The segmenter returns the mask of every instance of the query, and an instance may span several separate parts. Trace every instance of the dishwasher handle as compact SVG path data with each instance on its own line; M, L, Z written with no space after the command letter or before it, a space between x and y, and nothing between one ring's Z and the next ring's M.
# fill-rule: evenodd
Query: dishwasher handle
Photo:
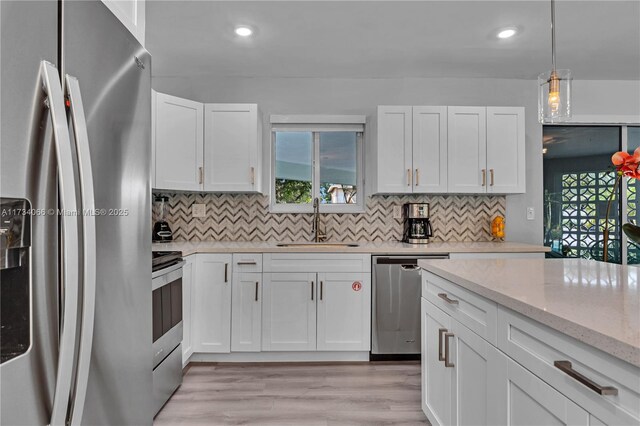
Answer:
M418 260L450 259L448 254L435 254L433 255L419 256L411 258L409 257L375 257L375 264L380 265L386 264L389 265L394 264L398 264L404 266L410 266L417 265Z

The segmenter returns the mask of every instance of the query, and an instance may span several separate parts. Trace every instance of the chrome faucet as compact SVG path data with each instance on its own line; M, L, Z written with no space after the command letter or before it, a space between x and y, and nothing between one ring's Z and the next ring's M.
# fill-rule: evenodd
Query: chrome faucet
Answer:
M320 230L320 217L319 206L320 202L317 196L313 201L314 214L312 227L313 239L314 242L320 242L325 241L326 237L326 233Z

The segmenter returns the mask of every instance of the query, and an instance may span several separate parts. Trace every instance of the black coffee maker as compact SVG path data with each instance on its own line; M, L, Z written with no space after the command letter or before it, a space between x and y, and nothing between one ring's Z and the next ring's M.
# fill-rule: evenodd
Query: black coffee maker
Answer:
M155 196L154 203L154 209L157 213L158 220L154 224L152 235L152 241L157 242L163 242L172 241L173 237L171 229L166 219L168 208L167 201L168 203L168 197L163 195Z
M432 230L429 217L429 203L408 203L403 206L404 212L404 234L403 241L412 244L424 244L428 243L428 239L432 236Z

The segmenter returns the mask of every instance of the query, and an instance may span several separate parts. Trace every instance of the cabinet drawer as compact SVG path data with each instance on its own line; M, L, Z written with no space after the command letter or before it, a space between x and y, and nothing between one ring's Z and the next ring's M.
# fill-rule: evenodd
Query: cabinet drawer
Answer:
M438 276L427 271L422 272L422 296L467 327L494 345L496 345L497 335L497 305L492 302Z
M233 253L233 272L262 272L262 254L254 253Z
M588 412L606 424L638 424L640 417L640 369L537 322L527 318L506 308L500 307L498 313L498 347L516 361L566 396L589 411ZM601 395L584 383L585 379L591 380L595 386L612 387L617 390L617 395ZM558 361L569 361L571 369L585 377L581 380L572 377L553 364ZM570 366L564 362L563 368Z

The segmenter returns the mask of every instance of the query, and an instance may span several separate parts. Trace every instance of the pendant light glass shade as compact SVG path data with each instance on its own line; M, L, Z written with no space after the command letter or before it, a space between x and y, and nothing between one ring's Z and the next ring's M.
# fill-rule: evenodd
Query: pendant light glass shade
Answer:
M560 69L540 74L538 77L538 114L540 123L556 123L569 121L572 115L571 110L571 84L572 80L571 71L566 69Z
M552 70L547 73L543 73L538 76L538 114L540 123L555 123L569 121L571 118L571 82L572 80L571 71L567 69L556 69L556 48L555 25L555 0L551 0L551 36Z

